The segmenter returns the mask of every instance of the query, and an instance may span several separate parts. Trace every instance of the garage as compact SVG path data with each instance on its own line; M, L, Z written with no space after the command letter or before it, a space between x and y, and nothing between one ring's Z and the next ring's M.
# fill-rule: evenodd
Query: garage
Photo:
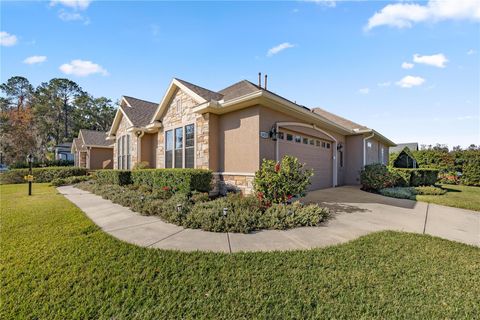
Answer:
M302 132L284 128L279 128L278 141L278 153L279 159L286 155L296 156L300 162L305 163L307 168L314 170L314 175L311 180L311 184L308 190L313 190L332 187L333 170L332 153L334 145L333 141L326 139L326 136L309 135Z

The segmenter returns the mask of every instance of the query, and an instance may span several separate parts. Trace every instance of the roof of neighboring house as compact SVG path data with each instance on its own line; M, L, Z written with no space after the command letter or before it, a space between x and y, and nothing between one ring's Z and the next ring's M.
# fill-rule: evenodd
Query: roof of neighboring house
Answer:
M313 112L320 115L337 124L347 128L351 130L359 129L360 130L365 130L370 129L367 127L359 124L339 116L329 112L321 108L316 107L312 109L312 113Z
M394 147L390 147L389 149L389 153L393 153L400 152L406 148L406 147L411 151L417 151L418 149L418 143L416 142L412 142L414 143L400 143L398 144Z
M106 132L102 131L98 131L83 129L81 129L79 134L83 139L83 143L81 140L80 142L82 145L87 146L96 146L109 147L113 144L112 143L111 141L106 140Z
M122 96L127 102L130 106L120 106L126 115L128 119L132 122L133 126L138 127L143 127L150 123L152 117L158 107L158 103L155 103L127 96Z
M72 146L72 142L63 142L65 143L61 143L55 146L55 148L70 148Z
M223 96L221 93L215 92L207 89L188 82L177 78L174 78L178 81L192 91L207 101L214 100L221 100Z

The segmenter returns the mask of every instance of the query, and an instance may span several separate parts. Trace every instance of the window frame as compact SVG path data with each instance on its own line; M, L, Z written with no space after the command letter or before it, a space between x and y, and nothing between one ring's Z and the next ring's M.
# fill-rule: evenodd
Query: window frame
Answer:
M175 168L179 169L188 168L186 165L186 126L193 126L193 168L197 167L196 159L197 161L196 152L197 145L196 124L194 123L187 123L180 126L172 126L164 128L163 134L164 136L163 148L164 164L164 168ZM182 163L181 167L175 167L175 163L176 157L175 153L176 149L176 133L175 135L177 129L182 129ZM167 167L167 132L172 131L172 139L173 143L171 153L172 151L172 158L171 167Z

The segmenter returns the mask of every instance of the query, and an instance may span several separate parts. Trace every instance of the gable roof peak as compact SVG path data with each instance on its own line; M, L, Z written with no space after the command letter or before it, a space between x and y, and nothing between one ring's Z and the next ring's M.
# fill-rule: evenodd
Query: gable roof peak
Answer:
M178 81L180 83L188 89L192 91L196 94L202 98L207 101L214 100L218 101L222 99L223 95L219 93L205 88L194 84L184 80L178 78L174 78L173 77L174 81Z

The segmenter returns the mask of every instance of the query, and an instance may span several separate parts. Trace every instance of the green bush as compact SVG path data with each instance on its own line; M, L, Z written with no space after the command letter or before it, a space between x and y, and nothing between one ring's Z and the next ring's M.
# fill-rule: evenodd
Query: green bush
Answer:
M370 191L377 191L381 189L391 187L396 184L397 177L389 171L385 165L381 164L371 164L365 166L360 175L360 180L363 190Z
M93 177L89 176L84 176L86 175L82 176L75 176L64 178L56 178L51 181L51 185L55 186L56 187L60 186L76 184L82 182L90 180Z
M400 187L386 188L379 190L379 193L385 196L396 198L416 200L416 195L444 195L447 191L441 188L432 186L420 186L418 187Z
M446 194L447 190L438 187L432 186L420 186L414 188L416 194L419 195L441 195Z
M31 164L33 168L37 168L42 167L40 168L49 167L59 167L74 166L74 161L72 160L65 160L59 159L61 160L55 160L35 161ZM22 162L15 162L9 165L10 169L14 169L29 168L29 163L25 161L20 161Z
M133 183L139 185L147 185L153 188L168 188L175 192L191 193L192 191L207 192L211 191L212 177L212 172L208 170L198 169L139 169L131 172Z
M48 167L44 168L33 168L32 172L34 177L34 182L41 183L50 182L55 179L60 178L65 178L73 176L79 176L86 175L88 171L84 168L74 167ZM13 169L6 172L0 174L0 184L8 184L23 183L25 182L24 177L29 174L29 169Z
M315 204L304 206L298 202L296 202L291 205L279 204L275 204L268 208L261 217L261 226L266 229L285 229L303 226L317 226L328 217L328 210Z
M390 172L395 176L395 186L405 187L412 186L410 187L422 186L426 186L433 185L437 182L439 170L438 169L422 168L411 169L403 168L389 168Z
M478 157L470 159L463 164L463 172L461 178L461 180L462 184L472 186L480 186L480 156L478 156Z
M117 185L121 186L131 184L132 182L131 175L131 171L123 170L115 170L107 169L105 170L98 170L94 172L94 176L97 182L97 183L105 185Z
M296 196L304 196L306 189L310 183L310 179L313 175L313 170L305 169L305 164L300 163L297 158L287 155L279 162L263 159L260 170L255 173L254 184L254 188L257 196L269 204L274 203L285 203L293 197Z
M444 173L439 173L437 181L442 184L451 184L456 185L460 183L460 179L459 175L455 172L448 172Z

